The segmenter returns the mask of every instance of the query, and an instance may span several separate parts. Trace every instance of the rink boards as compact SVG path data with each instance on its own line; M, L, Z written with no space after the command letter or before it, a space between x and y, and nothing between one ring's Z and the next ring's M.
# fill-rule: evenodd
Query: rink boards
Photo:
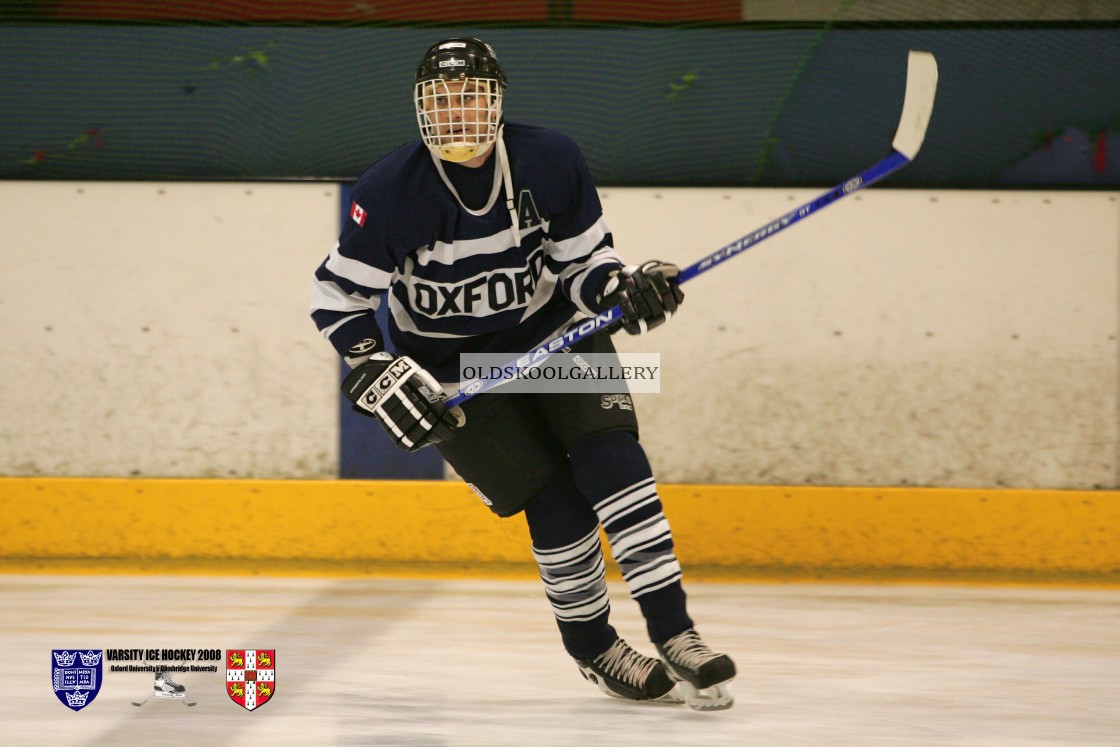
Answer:
M888 189L877 186L827 208L687 285L684 311L648 335L613 337L623 352L661 355L661 393L635 395L643 443L661 484L926 486L1088 490L1120 487L1120 193ZM370 420L361 433L339 394L339 360L308 318L311 273L334 244L349 206L338 184L14 182L0 185L0 288L7 355L0 356L0 476L258 479L439 479L441 470L405 471L406 458L425 459L432 453L400 454ZM685 266L816 196L818 189L600 189L616 244L629 262L651 257ZM350 453L380 438L382 455Z
M0 569L14 571L241 573L316 575L429 575L453 577L535 576L524 518L498 519L462 483L447 481L357 481L150 479L0 478L6 509L0 520ZM1120 585L1120 491L1078 491L663 485L660 491L686 574L698 579L729 580L845 578L1020 582Z
M623 352L658 352L664 369L661 394L636 395L644 444L658 479L687 575L716 578L898 577L1120 583L1120 492L1120 450L1120 194L1114 192L909 190L876 187L826 211L689 285L687 312L647 337L614 337ZM359 438L343 426L337 357L307 318L309 276L336 239L346 202L339 184L18 182L0 187L0 250L9 271L0 276L9 355L0 357L0 501L0 560L8 569L149 570L225 573L535 575L522 519L498 520L458 481L398 482L401 455L359 459L372 473L348 473L342 453ZM817 190L611 189L600 192L623 256L688 263L812 197ZM64 220L39 220L45 205Z

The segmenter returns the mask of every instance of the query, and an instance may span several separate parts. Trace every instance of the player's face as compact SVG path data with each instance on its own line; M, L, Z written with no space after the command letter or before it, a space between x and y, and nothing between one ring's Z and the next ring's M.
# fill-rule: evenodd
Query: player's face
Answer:
M443 81L436 80L424 85L423 110L432 124L441 143L462 142L478 142L480 136L484 138L495 123L496 113L492 105L494 98L490 89L497 84L487 80Z

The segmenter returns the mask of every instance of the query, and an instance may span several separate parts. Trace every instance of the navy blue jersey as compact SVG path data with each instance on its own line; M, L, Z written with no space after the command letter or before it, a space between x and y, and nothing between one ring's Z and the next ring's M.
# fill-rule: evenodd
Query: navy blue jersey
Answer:
M516 238L496 160L501 156L498 147L483 167L472 169L448 162L437 164L419 139L387 155L363 173L352 190L353 203L338 242L314 275L311 313L316 326L341 354L363 338L382 338L373 314L383 301L388 305L389 335L396 349L426 367L451 393L458 387L460 353L501 353L514 357L557 335L573 321L600 313L595 297L610 269L621 264L583 156L573 140L553 130L507 123L504 130L518 223ZM492 193L499 196L487 210L485 205Z

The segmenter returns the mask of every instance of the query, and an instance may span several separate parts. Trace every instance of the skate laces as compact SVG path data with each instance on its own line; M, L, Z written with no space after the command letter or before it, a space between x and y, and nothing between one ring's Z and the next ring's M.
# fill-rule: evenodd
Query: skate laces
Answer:
M664 653L666 657L676 664L695 670L704 664L718 658L723 655L711 651L694 630L690 629L668 640L664 645Z
M634 687L642 687L651 671L660 663L655 659L641 655L630 647L620 637L609 649L594 660L596 664L602 668L605 673Z

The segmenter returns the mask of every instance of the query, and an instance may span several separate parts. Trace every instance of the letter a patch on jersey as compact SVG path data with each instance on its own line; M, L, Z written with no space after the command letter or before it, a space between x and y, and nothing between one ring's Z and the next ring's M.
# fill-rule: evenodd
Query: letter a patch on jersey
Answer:
M350 218L361 227L363 226L366 218L366 212L357 202L352 202L352 206L349 215Z
M520 191L519 199L518 212L519 229L524 230L538 226L543 223L531 192L527 188Z

